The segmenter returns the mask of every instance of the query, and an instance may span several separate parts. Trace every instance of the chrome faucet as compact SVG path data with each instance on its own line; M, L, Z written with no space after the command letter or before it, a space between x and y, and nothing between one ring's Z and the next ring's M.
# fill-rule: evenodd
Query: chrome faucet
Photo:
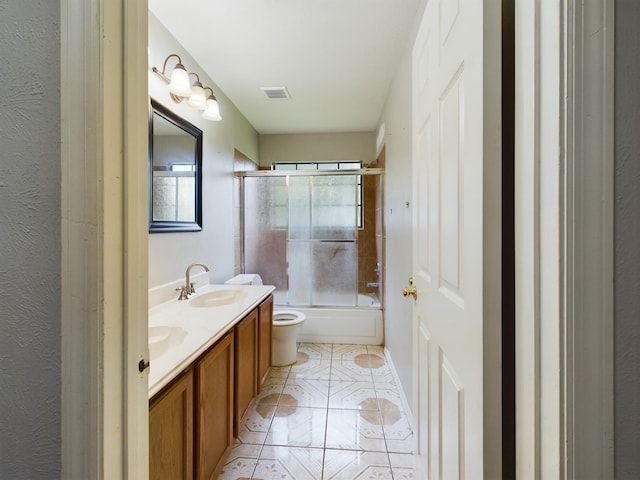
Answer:
M190 282L190 272L193 267L198 266L202 267L205 271L209 272L209 268L205 265L201 263L192 263L187 267L185 275L185 285L182 287L179 299L177 300L186 300L191 295L195 294L195 284Z

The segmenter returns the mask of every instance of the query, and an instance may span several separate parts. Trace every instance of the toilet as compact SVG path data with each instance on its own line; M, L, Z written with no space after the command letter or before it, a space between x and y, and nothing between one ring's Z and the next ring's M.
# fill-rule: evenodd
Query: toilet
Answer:
M300 311L288 310L274 310L272 322L273 327L272 334L272 366L285 366L293 364L297 361L297 336L305 319L305 315ZM264 285L259 274L240 274L226 281L225 284L234 285Z
M272 366L287 366L297 362L297 336L305 319L305 315L301 312L293 310L274 310L273 315L272 350Z

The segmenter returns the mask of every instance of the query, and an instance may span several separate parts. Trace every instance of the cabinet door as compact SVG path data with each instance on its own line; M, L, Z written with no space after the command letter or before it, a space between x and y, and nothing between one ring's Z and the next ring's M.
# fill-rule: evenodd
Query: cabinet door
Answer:
M258 318L258 313L256 309L235 326L235 394L234 425L234 436L237 436L239 429L243 422L246 413L257 392L257 360Z
M233 443L233 411L234 335L232 331L221 340L195 366L196 382L197 409L196 448L196 480L209 480L216 477L222 468Z
M272 357L272 328L273 306L273 297L271 296L259 306L258 358L258 374L257 378L258 382L257 388L257 392L260 392L262 386L268 374L271 367Z
M165 390L152 400L149 413L149 444L150 480L193 480L193 375L191 369Z

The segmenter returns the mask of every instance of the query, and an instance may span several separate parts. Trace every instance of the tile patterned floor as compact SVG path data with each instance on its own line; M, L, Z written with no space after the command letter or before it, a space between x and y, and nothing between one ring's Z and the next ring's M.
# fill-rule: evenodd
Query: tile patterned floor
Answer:
M273 368L239 436L219 480L418 480L413 464L413 434L402 404L393 375L386 363L383 348L378 346L303 343L298 346L298 362L292 366Z

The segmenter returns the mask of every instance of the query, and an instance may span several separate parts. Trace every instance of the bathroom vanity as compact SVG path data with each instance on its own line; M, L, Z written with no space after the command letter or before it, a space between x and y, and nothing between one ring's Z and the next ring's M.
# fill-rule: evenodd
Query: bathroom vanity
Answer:
M272 286L209 286L202 288L196 296L185 301L172 300L150 308L149 331L168 333L169 339L163 339L167 346L154 351L157 341L150 332L151 367L149 378L149 439L150 479L172 478L205 479L215 478L221 470L245 419L246 414L253 403L271 366L271 341L273 305Z

